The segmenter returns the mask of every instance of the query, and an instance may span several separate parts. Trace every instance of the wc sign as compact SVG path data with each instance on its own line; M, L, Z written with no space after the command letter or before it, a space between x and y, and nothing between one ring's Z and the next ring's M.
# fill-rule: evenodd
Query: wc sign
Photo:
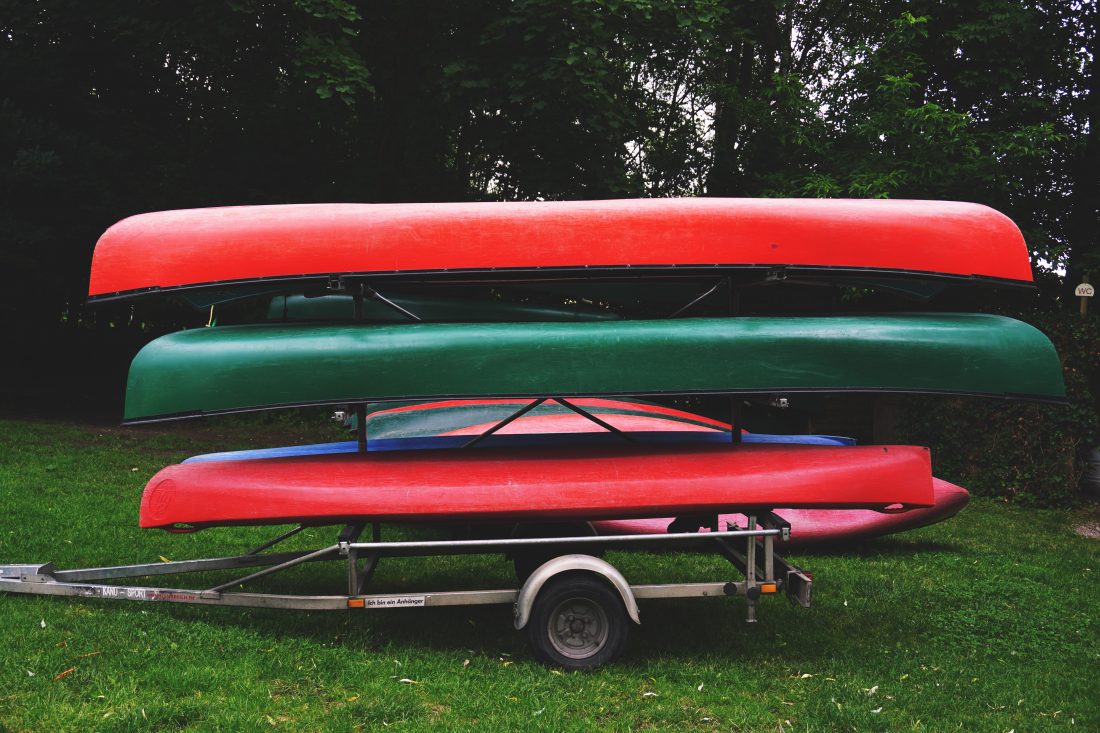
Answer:
M1075 287L1075 296L1085 298L1090 298L1095 296L1095 289L1093 285L1088 283L1081 283Z

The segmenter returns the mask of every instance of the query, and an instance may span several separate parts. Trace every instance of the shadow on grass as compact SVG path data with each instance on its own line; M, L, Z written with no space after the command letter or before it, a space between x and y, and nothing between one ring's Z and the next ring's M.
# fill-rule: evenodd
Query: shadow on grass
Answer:
M761 598L758 624L745 623L745 601L741 598L655 600L642 604L643 626L633 628L625 664L647 664L662 659L731 661L796 660L800 663L820 661L835 653L843 638L858 638L869 647L892 647L900 635L912 635L916 622L895 589L893 601L886 599L839 614L792 608L782 596ZM357 654L419 657L426 654L499 656L504 654L530 660L524 632L513 629L511 605L316 612L159 604L145 607L149 613L163 614L167 625L181 624L181 636L203 639L238 636L259 636L265 646L288 642L308 648L339 646ZM515 587L511 564L498 556L464 556L408 560L393 558L382 564L372 592L417 594L426 591ZM724 562L700 553L667 553L624 553L608 558L636 582L680 582L674 571L687 569L695 581L735 575ZM881 538L872 542L848 543L803 550L796 561L812 573L815 559L885 559L902 563L919 554L967 555L962 545L928 540ZM345 592L343 563L316 563L249 585L248 591L326 596ZM187 588L207 588L243 575L247 570L177 577ZM824 575L818 580L852 584L840 567L836 578ZM167 579L148 584L177 585Z
M644 666L662 660L700 660L713 663L778 661L801 664L823 662L836 655L847 639L858 637L867 648L891 647L920 626L903 608L884 609L873 604L845 610L839 615L793 607L783 596L764 596L758 604L758 623L746 623L744 598L697 598L654 600L641 603L643 625L630 627L631 640L623 664ZM513 657L517 660L531 660L525 632L513 629L511 605L318 612L162 605L156 611L170 617L170 624L196 626L184 634L202 639L229 629L228 637L253 636L261 638L263 646L283 643L316 648L337 646L351 653L379 657L421 658L432 654L458 657ZM293 587L294 592L325 594L341 591L341 573L332 573L326 578L316 575ZM378 592L409 592L442 587L434 573L377 588ZM459 583L468 588L508 587L502 580L507 568L498 568L480 583ZM942 547L933 543L902 543L889 549L897 556Z
M196 627L181 631L181 636L200 639L254 637L258 646L320 650L335 647L369 658L422 659L432 657L506 657L535 664L524 631L514 630L510 605L437 608L419 608L381 611L313 612L162 606L156 611L170 617L169 626ZM758 623L746 624L744 599L676 599L642 602L642 626L630 625L630 641L620 665L645 666L665 660L722 664L731 663L827 664L838 655L851 654L850 641L858 637L860 649L892 648L901 639L913 639L915 627L884 616L872 606L860 611L845 610L843 619L790 607L783 598L763 599L758 607Z

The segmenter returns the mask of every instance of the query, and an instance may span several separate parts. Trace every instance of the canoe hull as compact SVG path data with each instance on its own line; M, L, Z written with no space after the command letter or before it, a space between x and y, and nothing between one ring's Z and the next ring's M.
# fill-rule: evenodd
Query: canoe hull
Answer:
M457 449L530 404L530 400L501 400L446 401L422 403L385 408L383 402L367 406L367 452L448 449ZM631 440L645 445L698 444L731 445L730 424L700 415L648 402L570 397L569 401L620 431L630 433ZM553 401L547 401L479 441L478 448L526 447L531 448L594 445L623 446L624 438ZM189 457L184 463L207 461L299 457L317 455L357 453L360 449L356 441L334 442L219 452ZM856 444L853 438L823 435L777 435L742 432L742 443L818 445L843 446Z
M874 509L929 506L934 502L928 449L909 446L834 447L777 445L710 446L697 445L654 449L596 447L566 448L552 452L526 449L323 455L287 458L193 462L168 467L151 478L141 499L141 527L206 526L290 523L327 524L357 521L408 522L474 521L483 522L655 517L699 512L729 512L779 507Z
M468 434L474 430L472 426L502 421L530 405L531 399L497 399L451 400L405 404L374 403L367 406L367 432L370 439L388 439ZM633 425L645 425L647 430L670 431L703 429L729 433L729 424L711 418L647 401L566 396L570 403L598 416L620 430L629 430L628 422L636 420ZM563 428L567 431L605 432L603 428L557 402L550 400L535 407L499 431L505 434L540 434L554 432L552 428Z
M1061 366L1053 346L1041 332L1017 320L984 314L904 314L867 316L709 319L575 323L506 323L384 325L271 325L204 328L170 334L150 342L132 361L127 387L125 417L128 422L295 406L409 399L734 393L775 393L817 391L930 392L1059 400L1065 397Z
M1030 257L1019 229L1005 215L976 204L940 201L698 198L606 201L413 204L320 204L233 207L157 212L130 217L109 228L95 245L88 293L92 300L206 285L244 283L275 279L323 279L333 275L457 277L476 273L515 277L570 273L581 278L616 271L639 273L730 266L750 268L797 267L992 279L998 281L1031 283Z

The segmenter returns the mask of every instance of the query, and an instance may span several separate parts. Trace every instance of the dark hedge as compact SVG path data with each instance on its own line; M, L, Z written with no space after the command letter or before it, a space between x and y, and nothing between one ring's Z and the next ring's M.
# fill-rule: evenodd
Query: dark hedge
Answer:
M967 488L976 495L998 497L1028 506L1070 506L1090 498L1079 489L1087 453L1100 444L1100 412L1096 396L1100 395L1100 320L1092 314L1082 318L1078 313L1062 310L1009 314L1033 324L1051 338L1063 362L1069 405L1026 404L997 400L914 397L903 399L897 416L898 435L901 441L926 445L932 448L934 475Z

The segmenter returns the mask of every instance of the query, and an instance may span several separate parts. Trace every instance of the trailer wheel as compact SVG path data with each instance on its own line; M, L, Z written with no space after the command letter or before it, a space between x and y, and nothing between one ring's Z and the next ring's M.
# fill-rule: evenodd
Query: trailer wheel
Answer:
M629 620L621 599L617 592L607 584L589 575L563 575L549 580L538 593L527 628L528 638L537 659L545 664L571 669L590 669L611 661L623 651L627 640Z

